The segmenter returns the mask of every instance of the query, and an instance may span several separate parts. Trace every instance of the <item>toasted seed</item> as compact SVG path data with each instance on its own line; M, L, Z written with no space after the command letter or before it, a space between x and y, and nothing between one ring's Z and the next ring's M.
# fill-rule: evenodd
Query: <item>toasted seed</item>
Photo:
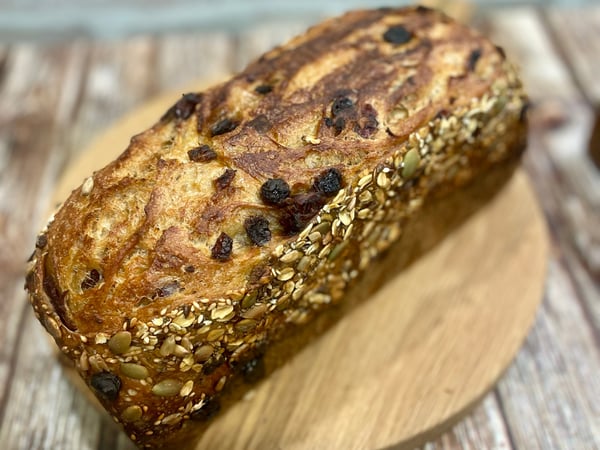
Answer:
M288 268L284 268L277 276L277 279L281 281L285 281L289 280L294 277L295 272L293 268L289 267L286 267Z
M283 255L280 259L281 262L286 263L290 263L295 261L301 258L303 255L300 251L296 250L295 250Z
M233 312L233 306L229 305L224 305L226 306L219 307L212 310L211 315L211 319L214 320L221 320L225 318Z
M420 161L420 157L417 149L412 149L408 151L404 157L404 163L401 175L402 175L402 178L407 179L411 178L415 173L417 168Z
M349 244L349 240L345 240L334 247L330 254L328 256L328 260L331 261L335 260L343 251L348 245Z
M138 364L132 363L121 363L120 370L122 374L130 378L137 379L144 379L148 377L149 373L146 367Z
M167 397L173 396L177 395L180 391L183 385L181 381L173 379L165 379L156 384L152 388L152 393L158 396Z
M172 322L176 324L182 328L186 328L190 326L196 321L196 317L192 314L186 317L184 314L179 314Z
M173 353L176 344L175 341L175 336L171 335L170 334L163 342L161 346L159 351L162 356L167 356Z
M227 378L226 376L222 376L218 381L215 386L215 388L214 388L216 392L221 392L224 387L227 380Z
M219 339L225 334L225 330L223 329L215 329L211 331L208 334L206 339L209 341L215 341Z
M179 394L181 397L185 397L189 395L192 391L193 389L194 383L192 380L188 380L183 386L180 391Z
M244 333L248 332L255 328L257 324L257 320L248 319L244 319L239 322L235 324L235 330L239 332Z
M385 189L389 188L391 184L390 180L384 172L380 172L377 176L376 182L378 186L384 189Z
M242 317L249 319L257 319L263 316L265 312L266 312L268 308L267 304L263 303L259 304L257 304L243 313Z
M119 355L125 353L129 350L132 340L131 333L127 331L120 331L115 334L108 342L108 346L113 353Z
M87 177L89 178L86 178L82 185L81 190L82 195L86 196L90 194L92 190L94 185L94 181L92 177Z
M251 292L246 294L242 300L241 305L242 308L245 309L250 308L256 301L258 293L257 291L253 291Z
M137 405L132 405L128 407L121 413L121 418L126 422L134 422L142 418L143 412L141 407Z
M210 345L202 345L202 346L198 348L194 354L194 357L197 362L204 362L208 360L211 356L214 350L214 348Z

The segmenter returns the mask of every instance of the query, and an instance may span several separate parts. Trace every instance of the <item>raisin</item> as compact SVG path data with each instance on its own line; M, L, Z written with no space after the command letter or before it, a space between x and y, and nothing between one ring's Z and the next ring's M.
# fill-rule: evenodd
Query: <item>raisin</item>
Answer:
M46 234L41 234L37 237L36 242L36 247L40 249L42 249L46 246L48 241L47 238Z
M91 385L101 397L112 402L117 399L121 386L121 381L119 377L109 372L104 371L94 374L91 378Z
M525 123L527 119L527 114L530 107L531 106L529 102L525 102L522 107L519 116L519 120L521 123Z
M362 116L359 120L354 127L354 131L362 137L365 138L369 138L376 133L378 129L379 123L376 118L377 116L377 112L371 105L367 104L362 108Z
M503 60L507 59L506 58L506 54L504 48L502 46L496 45L495 47L498 52Z
M333 125L333 120L329 117L325 117L324 120L324 124L329 128L331 128Z
M219 261L227 261L231 254L232 250L233 240L226 233L222 232L218 237L214 245L211 250L211 257Z
M202 99L202 95L195 93L188 93L183 95L181 99L165 113L161 119L162 120L166 119L173 116L178 119L184 120L190 117L196 108L196 106Z
M248 236L253 243L258 246L263 246L271 240L271 232L269 228L269 221L265 218L261 216L251 216L246 219L244 223L244 227Z
M264 134L271 130L273 124L269 120L265 115L261 114L249 122L248 121L248 126L253 127L259 134Z
M310 193L300 194L293 197L286 207L280 219L280 223L285 232L292 234L296 233L302 230L319 211L325 203L325 198L321 193L315 192L308 192Z
M212 137L220 135L233 131L237 127L239 123L228 118L226 118L221 120L212 126L210 130Z
M404 27L400 25L396 25L389 28L383 35L383 39L387 42L394 44L404 44L408 42L412 39L412 33Z
M267 94L271 92L273 88L273 87L269 85L263 84L264 85L260 85L255 88L255 92L259 93L260 94Z
M194 162L208 162L213 160L217 158L217 154L210 146L206 145L202 145L193 149L192 149L187 152L189 159Z
M471 72L475 70L476 65L478 61L482 55L482 50L480 49L474 49L470 54L467 63L467 70Z
M251 383L255 383L261 380L265 375L265 367L263 358L255 358L245 363L241 368L241 372L243 377L246 382Z
M185 272L190 273L194 273L196 269L195 268L193 265L188 265L184 267Z
M275 178L277 179L269 179L261 186L260 195L264 203L271 205L280 205L285 199L289 197L290 193L290 188L287 182L282 179Z
M96 286L100 280L101 276L98 270L94 269L92 269L86 276L82 282L81 283L81 289L84 290L90 289Z
M346 124L346 120L342 117L339 117L335 120L334 125L335 134L336 136L338 135L342 132Z
M339 170L334 168L330 168L323 172L318 176L314 180L313 186L316 191L321 193L327 196L333 196L341 189L342 185L342 176Z
M354 104L350 98L346 97L339 97L334 100L331 109L331 113L334 117L346 110L353 108Z
M217 399L212 397L209 397L205 399L201 408L191 412L190 419L198 421L206 421L216 415L220 410L220 403Z
M230 186L231 183L234 177L235 177L236 171L232 169L227 168L224 173L215 180L215 185L218 190L222 190Z

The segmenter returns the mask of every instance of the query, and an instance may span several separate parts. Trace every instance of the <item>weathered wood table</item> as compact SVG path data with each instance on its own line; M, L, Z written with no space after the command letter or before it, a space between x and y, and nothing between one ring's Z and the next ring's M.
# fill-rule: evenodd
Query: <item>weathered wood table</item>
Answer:
M146 36L111 42L76 41L65 43L16 43L0 47L0 449L131 449L126 436L114 434L109 418L97 412L66 378L29 307L23 289L23 271L36 234L45 219L52 190L63 169L94 136L124 113L161 91L179 89L192 81L238 70L259 53L306 27L307 23L288 22L261 25L234 35L223 33L195 33ZM600 105L600 7L575 10L502 9L479 18L477 24L519 62L532 99L530 144L524 165L538 195L550 229L551 247L545 296L532 331L510 369L472 415L425 448L430 449L600 449L600 205L600 169L596 169L586 153L595 106Z

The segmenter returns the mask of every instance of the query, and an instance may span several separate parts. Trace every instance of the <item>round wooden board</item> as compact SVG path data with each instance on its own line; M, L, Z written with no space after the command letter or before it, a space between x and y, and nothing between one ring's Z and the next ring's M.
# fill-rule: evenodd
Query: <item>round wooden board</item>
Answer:
M532 323L543 292L547 251L547 238L543 218L524 173L518 172L493 200L464 223L439 245L384 286L370 299L359 306L314 343L306 348L215 421L196 448L235 449L324 449L411 448L435 437L455 423L491 389L518 351ZM60 201L87 176L114 158L125 149L131 136L149 127L180 95L176 93L162 96L126 116L96 140L66 172L60 181L54 199Z

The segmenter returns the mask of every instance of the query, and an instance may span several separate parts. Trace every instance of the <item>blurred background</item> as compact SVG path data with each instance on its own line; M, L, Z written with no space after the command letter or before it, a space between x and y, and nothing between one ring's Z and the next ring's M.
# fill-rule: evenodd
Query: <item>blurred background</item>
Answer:
M9 40L26 38L47 40L52 38L84 35L105 38L116 38L143 32L157 32L208 29L231 30L236 31L259 22L297 20L316 21L319 17L334 15L353 8L414 3L407 1L333 0L276 1L272 0L166 0L0 0L0 39ZM577 7L597 3L597 0L471 0L470 4L490 8L504 8L522 5ZM452 9L452 4L466 4L466 2L432 1L423 3L445 4Z

